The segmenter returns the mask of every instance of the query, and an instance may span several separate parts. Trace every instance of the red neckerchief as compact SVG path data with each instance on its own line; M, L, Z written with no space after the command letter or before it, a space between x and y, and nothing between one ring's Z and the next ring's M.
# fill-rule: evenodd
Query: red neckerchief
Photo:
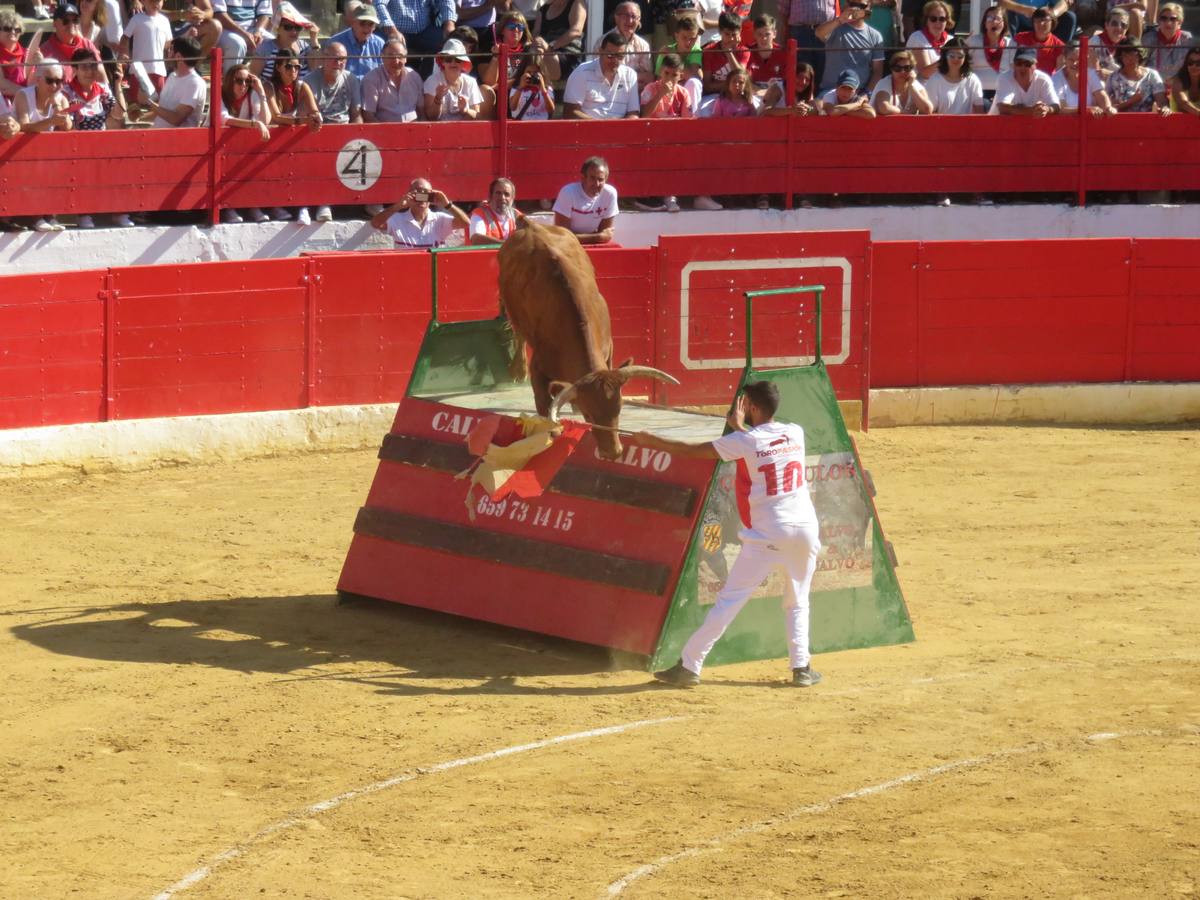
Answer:
M85 106L89 104L104 91L99 81L94 81L89 89L83 89L76 76L69 81L69 86L77 97Z
M1163 37L1161 29L1158 30L1158 39L1160 47L1169 46L1173 46L1179 42L1183 32L1182 28L1176 32L1175 37L1168 41Z
M1116 46L1116 42L1109 39L1108 35L1106 31L1101 31L1100 35L1101 41L1109 52L1114 53Z
M286 104L282 103L279 104L282 111L287 110L284 114L288 114L295 110L297 102L296 91L296 86L298 82L294 82L288 86L281 85L277 86L276 90L280 97L288 101Z
M924 26L921 30L926 37L932 48L940 51L941 47L948 41L950 34L949 30L944 31L939 39L935 38Z
M1005 47L1006 36L1001 34L996 49L988 49L984 42L984 50L986 61L994 70L999 73Z

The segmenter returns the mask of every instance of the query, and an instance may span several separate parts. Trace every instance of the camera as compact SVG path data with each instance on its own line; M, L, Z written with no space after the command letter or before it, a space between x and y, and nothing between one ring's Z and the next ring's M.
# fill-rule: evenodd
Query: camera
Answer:
M412 199L419 202L429 202L430 198L430 192L424 191L417 191L412 193Z

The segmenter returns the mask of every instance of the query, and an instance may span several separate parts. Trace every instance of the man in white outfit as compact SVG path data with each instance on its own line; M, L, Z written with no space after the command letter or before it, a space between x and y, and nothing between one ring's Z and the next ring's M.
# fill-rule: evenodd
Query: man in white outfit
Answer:
M773 420L779 404L779 390L773 382L762 381L746 385L728 420L734 431L714 441L696 444L665 439L643 432L634 436L637 444L687 457L737 462L736 500L743 527L740 533L742 549L704 622L684 646L679 664L654 674L658 680L677 687L697 686L706 656L765 578L778 567L787 574L788 600L785 611L793 686L806 687L821 681L821 675L811 669L809 645L809 593L820 549L818 520L805 481L805 441L802 427Z

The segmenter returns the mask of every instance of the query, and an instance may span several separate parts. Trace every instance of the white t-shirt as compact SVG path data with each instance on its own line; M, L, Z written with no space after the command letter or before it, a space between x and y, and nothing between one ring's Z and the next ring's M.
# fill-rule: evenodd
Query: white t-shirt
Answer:
M948 81L941 72L937 72L925 83L925 88L936 114L964 115L973 113L976 105L983 106L983 89L979 79L973 72L955 83Z
M434 71L424 82L423 88L426 95L435 96L440 85L447 85L448 89L442 99L440 121L464 120L468 117L458 111L458 97L465 97L468 107L477 107L484 101L476 79L469 75L461 74L456 88L450 88L441 69L435 65Z
M578 182L572 182L561 189L553 206L553 211L570 219L568 229L577 234L590 234L598 232L601 221L610 218L615 218L619 215L618 204L618 193L611 184L605 184L596 197L590 197L584 192L582 184Z
M1052 84L1063 110L1077 110L1079 106L1078 93L1070 87L1066 80L1065 69L1058 69L1052 77ZM1094 72L1088 72L1088 79L1093 92L1104 84L1101 77Z
M164 60L166 44L172 39L170 20L160 12L152 16L144 13L138 13L131 17L122 34L130 39L130 60L142 62L148 74L167 75L167 69Z
M779 422L769 422L743 431L734 431L714 441L713 446L723 460L737 462L735 493L739 513L743 526L741 537L767 539L778 536L783 529L818 524L805 477L806 460L804 430L798 425Z
M516 108L510 113L510 118L516 118L516 113L521 113L520 121L546 120L550 118L544 95L540 90L533 90L513 88L509 97L518 96Z
M455 218L451 214L430 209L423 225L416 222L409 210L394 213L387 220L387 231L393 238L396 249L424 249L443 246L455 228Z
M907 100L902 107L902 112L906 114L914 113L915 108L915 98L922 96L928 96L924 86L918 81L913 81ZM870 100L873 107L875 104L876 98L882 94L886 94L892 102L896 104L896 98L892 97L892 88L893 84L891 76L884 76L876 85L872 92Z
M168 78L160 94L158 105L165 109L174 110L181 106L186 105L191 107L191 111L187 118L178 125L173 125L157 115L152 122L152 128L189 127L199 127L208 93L208 86L203 77L193 70L189 70L187 74L182 77L173 72Z
M971 73L977 75L984 90L995 90L1000 76L1011 70L1017 46L1010 36L1005 36L1000 39L1000 53L999 70L993 69L987 58L987 53L984 48L982 35L977 33L969 36L966 42L971 54Z
M601 119L615 119L640 113L639 94L636 71L622 63L615 73L611 84L605 80L600 68L600 60L594 59L581 65L572 72L567 81L563 98L565 103L575 104L590 117Z
M941 58L941 51L934 48L922 30L915 30L906 41L906 48L913 50L915 59L918 67L925 66L938 62Z
M1039 100L1048 105L1059 105L1059 100L1050 76L1040 70L1034 69L1033 76L1029 89L1024 89L1017 83L1013 74L1009 72L1000 77L994 99L989 114L999 116L1001 104L1005 103L1013 105L1031 107Z

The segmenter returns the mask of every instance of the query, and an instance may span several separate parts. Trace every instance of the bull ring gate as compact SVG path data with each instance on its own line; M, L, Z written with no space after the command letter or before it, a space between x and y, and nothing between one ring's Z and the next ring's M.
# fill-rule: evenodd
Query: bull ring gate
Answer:
M713 602L739 549L734 463L681 458L625 440L625 450L615 462L600 458L590 431L539 498L490 500L485 494L466 509L467 482L454 477L473 462L464 439L474 424L492 413L504 417L499 435L518 433L516 417L534 410L531 387L510 378L511 340L503 318L450 322L439 320L437 258L434 252L432 312L404 398L379 451L379 465L365 503L359 511L338 586L339 595L380 599L638 654L651 669L672 663ZM622 432L650 431L684 441L714 440L727 430L724 416L743 383L766 378L778 384L782 398L777 418L804 426L808 458L804 476L819 515L823 545L812 587L811 644L815 653L912 641L914 632L895 572L895 558L876 515L871 484L842 416L822 353L825 284L778 285L779 273L743 268L741 284L723 286L729 302L744 303L744 334L729 323L724 347L715 347L712 331L691 342L694 364L689 371L687 297L682 298L680 386L654 382L648 397L627 397L621 416ZM777 574L766 580L713 650L708 662L718 664L786 656L783 579ZM723 365L738 342L738 367L722 385L701 352L716 350ZM739 291L746 281L765 274L771 287Z

